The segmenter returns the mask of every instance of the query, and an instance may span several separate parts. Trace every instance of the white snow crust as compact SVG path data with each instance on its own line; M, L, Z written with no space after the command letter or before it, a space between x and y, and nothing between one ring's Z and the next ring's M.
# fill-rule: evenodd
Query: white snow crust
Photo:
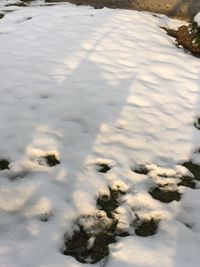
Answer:
M198 13L197 14L194 18L194 20L198 25L199 27L200 25L200 12Z
M156 16L150 13L124 10L112 10L107 8L96 10L90 7L79 7L68 4L45 6L18 7L12 12L6 12L5 4L1 0L0 10L6 14L0 21L0 158L9 160L9 170L0 171L0 267L69 267L92 266L76 261L72 256L66 256L61 253L65 233L71 233L74 220L83 214L96 214L96 200L100 191L106 191L108 186L119 185L127 190L123 203L119 208L122 223L129 224L136 213L144 218L154 217L160 220L158 232L153 236L144 238L135 235L119 238L118 242L110 245L110 253L106 263L99 262L94 266L121 267L200 267L200 208L199 204L200 194L198 182L196 191L181 185L178 189L182 194L181 201L174 201L168 204L157 201L148 194L148 190L156 183L169 182L173 188L176 178L188 171L180 164L193 156L193 151L200 146L200 133L193 125L195 119L200 113L200 61L175 46L173 38L167 35L161 26L177 28L183 22L172 20L163 15ZM51 168L40 162L40 158L48 154L55 154L61 163ZM147 164L151 170L151 177L135 173L131 170L140 164ZM98 172L96 166L99 162L108 164L112 168L106 174ZM47 222L39 220L44 216L49 217ZM168 174L170 178L161 178L162 173ZM198 153L194 159L199 162Z

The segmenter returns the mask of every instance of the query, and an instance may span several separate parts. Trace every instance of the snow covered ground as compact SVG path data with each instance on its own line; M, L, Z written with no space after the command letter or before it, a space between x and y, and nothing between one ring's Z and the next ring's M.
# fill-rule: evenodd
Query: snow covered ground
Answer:
M195 16L194 20L198 25L199 27L200 25L200 12Z
M72 257L61 254L64 247L64 235L72 233L75 222L79 216L97 214L96 200L101 192L108 192L108 187L118 187L126 191L117 210L118 223L131 232L130 236L117 238L117 242L109 246L110 252L106 260L99 261L95 266L119 267L200 267L200 209L199 205L200 193L200 182L196 180L196 189L177 185L181 177L190 172L180 164L192 158L200 164L199 153L192 154L200 145L200 133L193 125L195 119L200 113L200 61L175 46L173 38L169 37L161 27L177 27L183 22L172 20L163 15L155 16L149 13L133 11L104 9L96 10L90 7L79 7L67 4L53 6L17 7L15 11L6 13L0 22L0 159L9 160L9 169L0 171L0 267L69 267L92 266L88 263L82 264ZM131 223L139 217L145 219L153 218L160 221L155 235L145 237L137 236L131 229ZM164 184L181 194L181 200L164 203L155 199L148 193L152 188ZM45 157L54 154L61 163L52 167L48 166ZM147 166L148 174L141 174L134 172L141 164ZM105 173L99 172L98 164L107 164L111 169ZM2 4L0 8L1 13L8 9Z

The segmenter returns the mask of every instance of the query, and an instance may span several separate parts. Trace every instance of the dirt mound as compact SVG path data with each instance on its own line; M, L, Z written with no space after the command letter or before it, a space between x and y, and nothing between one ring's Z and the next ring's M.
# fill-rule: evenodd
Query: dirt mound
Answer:
M192 35L190 33L189 27L185 25L182 26L177 29L179 30L177 30L165 28L162 29L166 30L167 34L175 38L176 38L176 45L179 47L183 47L184 49L192 54L197 57L200 57L200 45L196 45L193 41Z

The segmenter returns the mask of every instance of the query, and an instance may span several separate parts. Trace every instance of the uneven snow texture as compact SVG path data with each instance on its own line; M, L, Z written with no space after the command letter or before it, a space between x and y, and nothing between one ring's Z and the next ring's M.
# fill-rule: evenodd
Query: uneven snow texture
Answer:
M199 205L200 191L180 186L179 191L183 194L180 202L162 203L152 198L147 192L159 177L152 172L152 180L146 175L137 174L130 170L139 164L152 164L154 170L176 173L178 167L183 172L187 170L176 165L190 158L192 151L200 146L200 133L193 125L196 116L200 114L200 61L175 46L173 38L169 37L160 26L178 27L180 23L161 15L157 16L143 12L105 9L95 10L89 7L78 7L68 4L63 5L19 8L6 14L0 21L0 130L0 157L10 160L9 170L0 171L0 267L77 267L84 266L71 257L62 255L63 237L66 232L72 232L73 221L80 215L96 213L96 199L100 191L107 191L107 185L119 184L129 188L120 212L126 223L134 215L134 210L146 219L152 216L161 219L157 235L145 238L134 236L125 237L110 246L110 254L106 263L99 262L95 266L122 267L200 267L200 210ZM40 163L40 158L48 154L55 154L61 163L51 168ZM112 169L105 174L97 172L96 163L108 163ZM49 219L40 221L44 217Z
M200 12L198 13L197 14L194 18L194 20L198 25L199 27L200 25Z

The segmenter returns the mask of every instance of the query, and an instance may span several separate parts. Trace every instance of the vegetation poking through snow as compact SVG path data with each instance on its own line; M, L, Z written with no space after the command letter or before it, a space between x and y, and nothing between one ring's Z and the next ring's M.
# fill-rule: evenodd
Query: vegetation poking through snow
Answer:
M190 25L190 32L193 42L193 44L198 45L199 47L200 43L200 26L198 26L197 22L193 21Z
M119 199L121 195L125 194L123 191L110 188L109 187L110 195L104 195L100 196L97 200L97 208L101 208L106 213L97 213L96 215L80 216L75 223L74 231L72 235L66 234L64 238L64 250L61 252L65 255L69 255L73 257L78 261L82 263L91 263L93 264L99 261L105 257L109 255L109 245L116 242L118 237L125 237L130 235L128 231L118 233L117 226L120 219L116 219L113 213L116 208L119 207ZM159 221L153 218L149 220L142 220L136 215L136 219L132 225L130 226L135 228L135 235L146 237L156 234Z
M160 221L153 218L149 219L151 220L139 220L137 224L137 226L135 230L135 234L142 237L145 237L154 235L157 231L158 226L159 222Z
M196 183L195 183L193 178L189 176L184 176L181 178L181 182L178 183L178 186L182 186L189 187L193 189L197 188L196 187Z
M193 44L199 46L200 46L200 11L194 18L192 22L191 22L189 27L192 40L193 40Z
M100 172L105 173L109 171L111 169L109 165L105 163L98 163L96 164L97 168L97 171Z
M9 168L9 161L5 159L1 159L0 162L0 170L10 169Z
M175 38L176 38L175 45L179 48L184 48L185 51L188 52L197 57L200 57L200 45L197 43L199 34L198 36L197 34L195 38L194 32L193 34L191 31L191 26L185 25L181 25L177 30L168 28L162 27L167 33L169 35ZM196 42L195 40L196 37Z
M77 230L73 233L72 237L66 237L65 244L65 249L63 253L64 255L68 255L72 256L77 260L80 262L85 263L96 263L109 254L109 250L108 245L112 243L116 242L115 237L115 235L113 231L107 230L102 228L101 230L96 232L91 230L92 231L86 231L84 227L81 225L76 225L78 226L78 230Z
M148 168L144 165L140 165L134 169L131 170L136 173L141 174L147 175L149 172Z
M49 154L45 156L44 156L39 159L39 164L42 165L48 165L50 167L56 166L56 165L60 164L60 162L57 158L55 154Z
M182 165L186 168L194 175L195 179L200 181L200 167L199 165L194 163L190 160L188 161L183 163Z
M166 188L163 188L157 187L153 189L148 193L153 197L153 198L160 201L165 203L169 203L175 200L175 201L179 201L181 199L181 195L178 191L174 190L173 191Z
M111 188L109 188L109 195L103 194L105 195L100 195L98 199L97 200L97 205L99 209L104 210L109 218L113 218L113 214L112 214L117 207L119 206L120 196L121 196L126 193L120 190L116 190Z
M75 225L75 229L76 229L71 237L67 235L65 237L65 248L63 252L64 255L70 255L77 259L79 262L86 263L96 263L109 254L109 244L116 242L116 229L118 221L113 217L113 212L119 205L118 197L123 193L119 190L116 190L109 188L110 195L104 195L100 196L97 200L97 207L104 211L105 211L106 215L99 214L96 216L90 216L90 215L79 218Z

